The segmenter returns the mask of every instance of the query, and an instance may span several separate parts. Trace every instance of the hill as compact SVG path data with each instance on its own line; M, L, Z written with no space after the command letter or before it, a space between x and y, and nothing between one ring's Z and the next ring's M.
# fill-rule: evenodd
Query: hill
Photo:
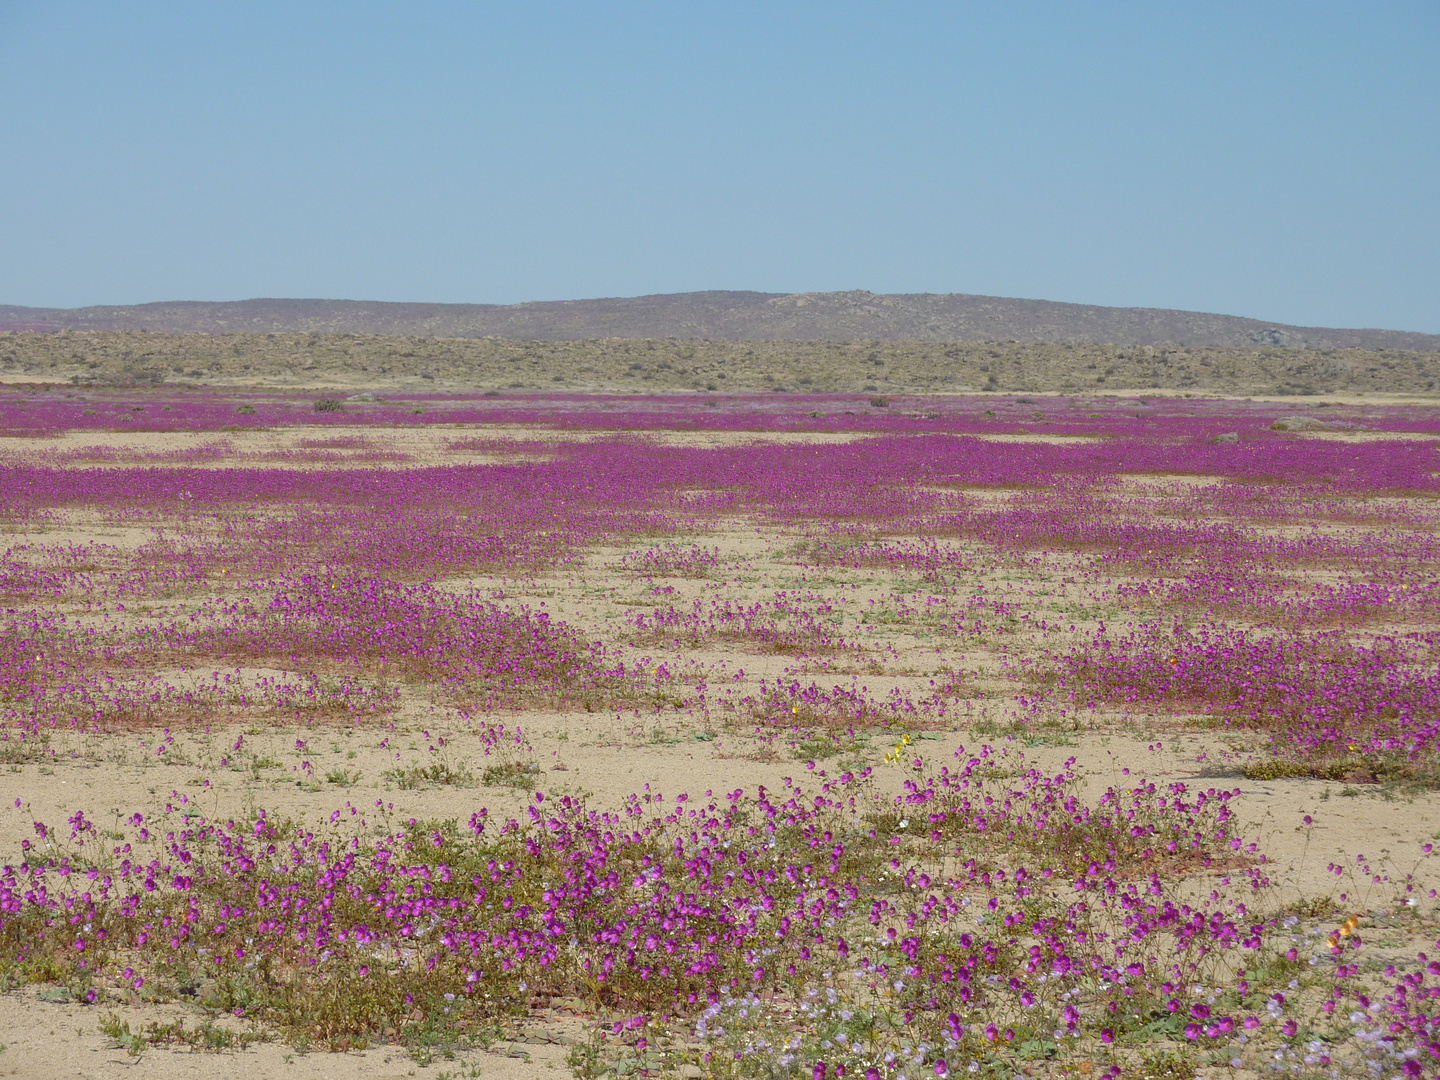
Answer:
M63 309L0 306L0 330L146 331L169 334L303 333L379 335L430 338L498 338L534 341L574 341L618 338L759 341L994 342L1149 346L1440 351L1440 335L1378 329L1341 329L1293 326L1232 316L1148 308L1121 308L958 294L875 294L863 291L790 294L716 291L622 298L493 305L407 303L293 299L259 299L230 302L175 302Z

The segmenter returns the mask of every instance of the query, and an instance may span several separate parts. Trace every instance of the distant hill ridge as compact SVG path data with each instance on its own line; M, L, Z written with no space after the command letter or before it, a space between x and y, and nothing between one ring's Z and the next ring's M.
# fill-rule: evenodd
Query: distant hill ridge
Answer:
M165 333L267 333L375 334L420 337L572 341L604 338L811 341L1012 341L1022 343L1157 345L1440 351L1440 335L1388 330L1302 327L1232 316L1149 308L1124 308L958 294L878 294L858 291L786 294L720 291L506 305L409 303L302 299L257 299L228 302L173 302L64 309L0 306L0 330L132 330Z

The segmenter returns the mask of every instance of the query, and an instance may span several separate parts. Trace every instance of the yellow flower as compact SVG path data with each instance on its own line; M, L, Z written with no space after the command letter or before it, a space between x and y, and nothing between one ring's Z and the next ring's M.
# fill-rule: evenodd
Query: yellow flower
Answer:
M1331 948L1335 948L1343 938L1349 937L1358 926L1358 916L1352 914L1338 930L1329 934L1328 943Z

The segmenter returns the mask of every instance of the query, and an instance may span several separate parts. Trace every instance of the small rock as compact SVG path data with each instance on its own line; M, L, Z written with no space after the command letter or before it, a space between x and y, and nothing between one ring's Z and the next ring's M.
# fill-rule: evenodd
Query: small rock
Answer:
M1218 434L1213 441L1218 444L1233 444L1240 442L1240 435L1236 432Z
M680 1066L678 1074L683 1080L701 1080L704 1074L700 1067L694 1064L686 1063Z
M1330 425L1313 417L1296 415L1278 419L1271 426L1271 430L1280 431L1305 431L1324 430Z

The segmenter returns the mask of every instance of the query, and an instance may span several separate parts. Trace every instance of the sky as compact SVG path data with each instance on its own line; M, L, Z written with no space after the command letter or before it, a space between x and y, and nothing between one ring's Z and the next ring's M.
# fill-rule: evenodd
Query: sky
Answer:
M397 3L0 1L0 304L60 307L266 296L497 303L722 289L966 293L1218 312L1305 325L1440 330L1440 2L1130 3L928 2Z

